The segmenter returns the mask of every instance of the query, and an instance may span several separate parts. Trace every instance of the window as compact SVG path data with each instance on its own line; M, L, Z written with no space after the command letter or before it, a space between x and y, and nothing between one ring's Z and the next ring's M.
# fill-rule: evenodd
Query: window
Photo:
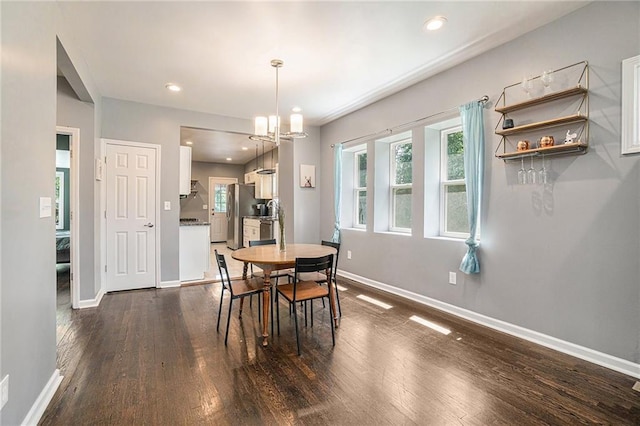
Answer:
M440 235L459 238L465 238L469 236L469 226L467 210L466 186L464 178L464 159L463 132L460 126L441 130L441 163L440 190L441 196Z
M391 231L411 232L412 187L412 142L410 136L409 138L396 142L390 144L390 199L391 203L390 224Z
M227 210L227 183L215 183L214 192L214 211L217 213L225 213Z
M362 228L366 227L367 200L367 154L365 149L354 153L354 169L355 173L354 180L354 227Z

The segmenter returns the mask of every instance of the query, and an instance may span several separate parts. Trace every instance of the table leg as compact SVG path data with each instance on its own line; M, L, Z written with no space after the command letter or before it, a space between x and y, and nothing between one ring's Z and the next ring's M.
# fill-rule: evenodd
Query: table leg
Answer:
M263 269L264 282L263 303L263 331L262 335L263 337L263 341L262 345L267 347L268 343L268 332L269 312L271 301L271 284L270 279L271 269Z
M243 270L242 279L246 280L248 277L248 262L244 262L243 265Z

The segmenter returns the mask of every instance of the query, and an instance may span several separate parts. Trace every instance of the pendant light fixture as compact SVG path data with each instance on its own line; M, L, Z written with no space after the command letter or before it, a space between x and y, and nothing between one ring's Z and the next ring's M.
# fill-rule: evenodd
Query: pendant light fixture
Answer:
M298 113L291 114L290 119L290 132L281 132L281 121L279 115L279 78L278 71L283 65L283 61L279 59L272 59L271 66L275 68L276 72L275 97L276 103L275 114L268 117L262 116L255 117L254 135L249 136L249 139L272 143L279 147L281 140L285 140L290 141L294 139L307 137L307 134L303 132L303 118L302 114Z

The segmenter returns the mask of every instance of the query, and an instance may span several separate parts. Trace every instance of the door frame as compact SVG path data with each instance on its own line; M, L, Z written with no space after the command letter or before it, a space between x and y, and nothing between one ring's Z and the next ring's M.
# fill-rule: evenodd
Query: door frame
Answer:
M214 205L214 198L215 182L224 182L228 181L230 185L233 184L238 183L238 178L226 177L219 177L209 176L208 181L208 198L209 208L207 213L208 215L209 222L211 222L210 218L211 216L211 210ZM211 234L214 227L210 225L210 231L209 240L211 243Z
M56 134L67 135L70 141L69 147L70 155L70 229L71 233L70 238L71 283L70 288L72 307L74 309L78 309L80 304L80 299L79 242L80 225L79 178L80 140L80 129L76 128L61 126L56 126Z
M160 181L161 173L161 146L157 144L101 138L101 143L104 148L103 152L105 163L106 159L107 145L113 145L153 149L155 150L156 156L155 172L156 186L155 194L156 198L154 211L155 219L156 238L155 247L155 262L156 266L155 277L155 288L161 288L161 217L160 215L161 211L160 207L161 201ZM104 186L105 202L103 206L103 215L105 223L105 238L104 242L105 250L104 265L102 269L105 278L101 287L106 290L108 287L106 269L106 236L108 232L107 225L108 225L106 216L107 206L107 201L106 196L107 192L106 183L108 180L106 174L108 170L105 165L104 179L105 183Z

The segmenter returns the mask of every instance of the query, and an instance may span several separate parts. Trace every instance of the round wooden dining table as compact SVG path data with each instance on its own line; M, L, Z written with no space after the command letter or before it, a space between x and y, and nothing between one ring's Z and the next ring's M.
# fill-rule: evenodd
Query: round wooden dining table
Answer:
M243 273L243 279L247 279L248 264L251 263L262 269L264 273L264 282L265 290L263 294L263 319L262 323L263 327L263 346L268 346L268 322L272 287L271 282L270 275L273 271L294 268L296 258L308 258L319 257L337 253L335 248L318 244L287 244L285 251L280 251L279 246L271 244L251 247L242 248L234 251L231 256L236 260L244 262ZM330 295L329 299L334 316L334 322L336 327L338 327L338 319L336 313L334 295L333 296L334 286L331 282L329 288Z

